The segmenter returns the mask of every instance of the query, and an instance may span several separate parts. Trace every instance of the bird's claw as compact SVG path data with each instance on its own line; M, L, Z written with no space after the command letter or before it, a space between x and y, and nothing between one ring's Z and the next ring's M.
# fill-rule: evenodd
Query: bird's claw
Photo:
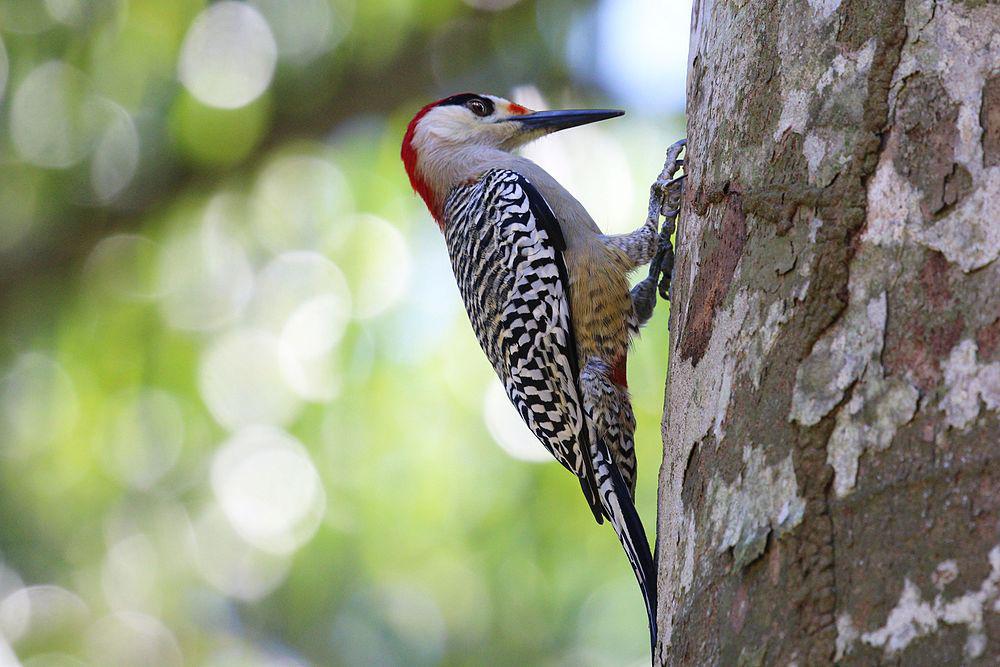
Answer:
M656 302L656 280L653 276L649 276L634 286L631 291L631 295L635 314L639 323L642 324L646 322L651 318Z
M670 300L670 289L674 260L674 252L671 239L675 230L676 220L680 210L686 173L675 178L675 174L684 167L684 160L678 157L686 145L686 139L682 139L668 148L663 170L651 189L650 209L665 217L658 235L657 251L650 265L649 277L637 286L637 288L648 281L650 286L657 285L659 295L666 300Z
M686 139L681 139L669 147L666 154L664 171L666 174L666 180L671 179L676 172L683 166L683 160L679 160L679 156L686 146Z

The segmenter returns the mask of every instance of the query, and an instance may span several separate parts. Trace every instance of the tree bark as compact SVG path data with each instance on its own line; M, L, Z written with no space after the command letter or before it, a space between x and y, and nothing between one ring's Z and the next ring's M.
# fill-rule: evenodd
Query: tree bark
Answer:
M677 240L659 494L659 643L653 660L659 664L790 665L843 664L997 664L1000 654L1000 250L1000 5L979 0L777 0L766 2L695 0L688 76L688 175Z

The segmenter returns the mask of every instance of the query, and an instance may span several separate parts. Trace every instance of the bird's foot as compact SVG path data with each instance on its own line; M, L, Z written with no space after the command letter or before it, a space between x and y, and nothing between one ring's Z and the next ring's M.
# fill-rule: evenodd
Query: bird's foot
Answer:
M647 225L660 226L657 235L657 249L650 263L649 274L632 289L631 294L635 315L640 326L646 323L650 318L656 305L657 293L663 298L669 300L670 281L673 269L674 255L671 238L674 232L680 207L683 190L684 175L675 178L678 171L684 167L684 161L679 157L686 144L686 140L680 140L668 148L663 170L651 187ZM664 219L662 225L658 224L661 215Z
M686 138L674 143L668 150L663 171L651 188L649 212L655 211L664 217L658 236L657 252L650 264L649 276L643 282L649 281L653 285L658 284L659 295L666 300L670 300L670 292L671 280L674 263L674 251L671 239L676 228L676 221L680 210L686 173L675 177L676 173L684 167L684 160L678 157L686 145Z
M635 315L640 326L644 325L651 317L656 304L657 297L656 292L656 278L649 276L638 283L631 289L631 298Z

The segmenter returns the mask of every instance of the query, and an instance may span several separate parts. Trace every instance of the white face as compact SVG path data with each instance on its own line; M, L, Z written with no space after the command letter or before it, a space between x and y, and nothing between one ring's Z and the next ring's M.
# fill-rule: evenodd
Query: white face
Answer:
M622 115L623 111L602 109L583 109L537 112L497 96L481 94L466 93L450 97L423 108L410 123L404 136L401 155L414 188L424 199L436 217L449 191L458 184L477 178L486 170L497 167L539 169L528 160L509 155L510 151L548 133Z
M506 150L511 150L535 138L531 133L525 133L516 119L533 111L499 96L485 95L458 95L431 109L418 123L414 133L414 144L418 149L442 144L476 146L484 146Z

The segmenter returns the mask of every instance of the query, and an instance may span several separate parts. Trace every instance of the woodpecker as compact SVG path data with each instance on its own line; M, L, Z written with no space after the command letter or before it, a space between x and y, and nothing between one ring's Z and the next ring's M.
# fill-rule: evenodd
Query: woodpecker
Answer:
M576 476L597 523L609 520L626 552L644 597L652 646L656 637L656 569L642 523L634 505L636 462L634 447L635 420L627 388L626 361L630 340L652 313L659 276L672 263L669 239L679 200L678 180L669 180L684 161L677 159L684 142L671 147L663 173L654 188L649 218L631 234L604 235L584 207L543 168L511 151L551 132L624 115L618 110L534 111L495 95L463 93L425 105L410 121L402 142L401 157L410 180L443 233L458 286L477 339L524 422L556 460ZM628 273L653 260L649 276L629 291ZM668 218L663 230L657 229L661 213Z

